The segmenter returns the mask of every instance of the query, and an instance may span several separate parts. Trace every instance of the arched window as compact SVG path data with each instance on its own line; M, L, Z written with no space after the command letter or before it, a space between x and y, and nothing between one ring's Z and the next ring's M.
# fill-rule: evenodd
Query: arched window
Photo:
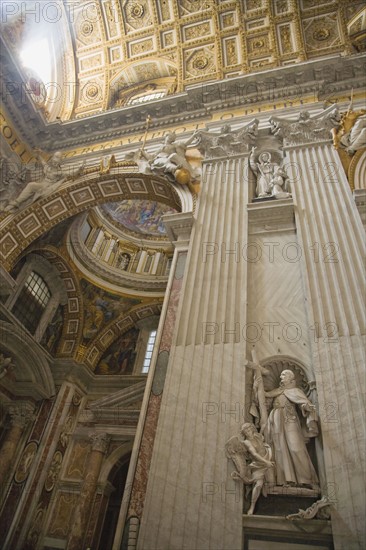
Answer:
M28 255L19 272L15 265L16 283L13 293L7 299L6 306L18 320L34 337L36 341L40 342L45 331L48 325L52 320L59 306L67 304L67 292L58 270L42 256L33 253Z
M162 91L157 91L140 94L141 95L132 96L127 102L128 105L132 105L144 103L157 99L159 99L165 96L166 95L166 91L160 90Z
M17 298L12 308L12 311L15 317L34 335L44 312L51 298L51 292L45 280L36 272L32 271L28 277Z

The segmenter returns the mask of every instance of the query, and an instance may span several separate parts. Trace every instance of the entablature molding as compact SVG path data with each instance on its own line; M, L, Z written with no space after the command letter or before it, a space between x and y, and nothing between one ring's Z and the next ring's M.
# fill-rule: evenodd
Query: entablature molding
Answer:
M279 100L290 102L311 94L314 102L321 100L329 101L330 95L333 102L336 95L342 96L353 88L355 93L364 89L365 81L365 53L346 57L337 55L326 60L328 78L324 78L324 58L218 81L193 85L180 94L168 96L158 101L144 105L132 105L65 123L59 122L47 123L43 116L34 109L30 99L19 94L9 94L3 89L3 100L11 119L30 146L50 151L75 148L81 143L86 145L138 134L140 139L145 129L146 117L150 115L152 123L148 140L158 129L177 126L194 121L212 120L225 110L242 108L270 104ZM10 72L11 63L6 48L4 48L4 81L14 81L14 74Z

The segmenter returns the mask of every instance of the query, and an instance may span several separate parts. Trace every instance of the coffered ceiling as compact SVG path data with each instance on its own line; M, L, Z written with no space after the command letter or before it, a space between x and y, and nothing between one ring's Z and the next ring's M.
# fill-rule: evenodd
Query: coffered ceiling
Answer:
M347 32L347 22L363 3L356 0L105 0L84 0L80 1L60 0L60 16L52 29L64 37L55 50L59 75L54 76L63 83L62 90L66 94L66 84L70 79L76 82L72 94L52 106L47 106L49 120L80 118L123 106L126 95L132 91L153 90L162 86L169 94L182 92L194 84L230 78L268 68L292 64L317 57L352 51ZM10 48L19 48L22 32L14 33L14 25L22 24L15 16L5 28L5 38ZM44 13L40 13L40 20L31 24L40 29L46 18Z

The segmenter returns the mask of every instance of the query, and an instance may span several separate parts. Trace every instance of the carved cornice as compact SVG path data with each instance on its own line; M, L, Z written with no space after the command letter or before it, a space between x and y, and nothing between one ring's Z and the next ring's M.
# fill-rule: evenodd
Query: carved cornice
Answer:
M317 60L279 68L209 83L202 83L188 87L185 92L167 97L146 105L132 105L103 113L103 116L97 115L64 123L47 123L40 112L35 110L29 98L20 93L10 94L3 90L3 101L13 121L24 138L32 146L41 148L47 151L77 147L81 142L85 145L105 141L124 136L144 133L147 114L151 116L153 123L150 128L151 132L161 128L209 118L210 114L231 108L246 107L262 104L268 104L279 99L290 101L310 93L314 93L314 101L320 96L324 97L345 91L364 89L366 55L359 54L348 58L337 56L328 58L326 62L326 75L324 71L324 60ZM3 47L2 58L4 70L3 82L21 82L22 78L12 63L8 51Z
M169 238L176 247L178 240L180 244L183 242L187 244L189 243L192 228L194 219L191 211L186 213L167 214L162 217L162 220L166 229Z

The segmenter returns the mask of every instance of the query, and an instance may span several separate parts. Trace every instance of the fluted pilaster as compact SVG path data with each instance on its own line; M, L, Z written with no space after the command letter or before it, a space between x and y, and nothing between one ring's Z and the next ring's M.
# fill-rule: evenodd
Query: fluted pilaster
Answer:
M364 347L365 323L364 286L365 276L362 262L365 252L365 241L361 221L339 158L330 142L324 142L288 147L289 169L291 176L299 243L303 249L302 266L306 287L308 315L311 322L313 366L318 390L319 407L322 423L322 431L328 494L333 499L336 509L332 517L335 549L360 550L364 547L364 462L365 458L364 385Z
M243 417L244 367L245 343L239 334L246 317L246 263L241 256L241 245L247 241L247 182L245 178L246 158L237 156L205 162L199 210L195 221L183 287L184 297L178 314L175 345L172 347L150 473L144 510L137 547L141 550L164 548L179 550L186 548L240 548L242 527L242 498L240 485L234 483L228 474L228 463L225 453L225 442L238 427Z

